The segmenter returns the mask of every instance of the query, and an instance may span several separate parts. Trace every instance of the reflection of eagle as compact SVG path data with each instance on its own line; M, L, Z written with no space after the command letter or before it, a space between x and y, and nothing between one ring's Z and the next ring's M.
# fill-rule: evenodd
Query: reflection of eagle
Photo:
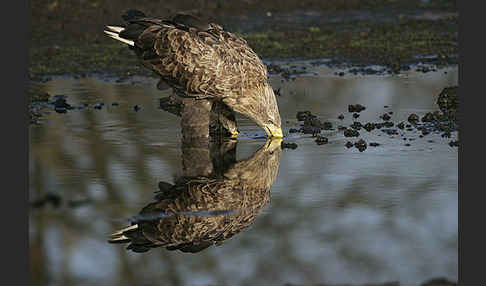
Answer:
M267 80L267 71L265 66L256 54L247 44L245 40L233 34L223 30L221 26L213 23L207 23L191 15L179 14L170 19L147 18L142 12L135 10L130 10L122 16L127 23L126 27L108 26L105 32L111 37L129 45L143 61L144 65L158 73L165 82L174 89L177 94L181 96L216 101L252 119L267 132L270 137L282 137L281 121L275 96L273 90ZM234 125L230 132L236 137L237 131Z
M248 159L235 163L236 149L236 142L229 142L212 148L214 152L209 152L209 144L194 144L193 138L192 145L183 144L183 154L184 176L173 185L163 182L159 183L160 192L156 195L156 201L143 208L138 216L132 220L132 225L113 234L110 243L130 243L127 249L137 252L144 252L155 247L165 247L170 250L178 249L184 252L198 252L214 244L218 244L247 228L254 220L269 200L269 191L277 175L281 151L281 139L268 139L265 145L256 152Z

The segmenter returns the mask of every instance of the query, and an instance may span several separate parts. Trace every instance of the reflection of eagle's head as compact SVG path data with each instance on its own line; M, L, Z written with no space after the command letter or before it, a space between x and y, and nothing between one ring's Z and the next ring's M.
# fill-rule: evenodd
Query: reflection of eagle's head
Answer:
M213 174L209 176L185 177L178 179L174 185L163 182L159 183L160 192L155 197L156 201L149 204L132 220L132 225L113 234L110 243L129 243L127 248L135 252L144 252L155 247L166 247L169 251L178 249L184 252L198 252L214 244L218 244L247 228L255 219L269 200L269 191L277 175L281 151L280 145L281 139L269 139L264 146L257 151L249 158L239 162L235 162L228 168L222 169L220 174ZM234 151L236 144L234 142L230 151ZM226 154L218 154L222 158Z

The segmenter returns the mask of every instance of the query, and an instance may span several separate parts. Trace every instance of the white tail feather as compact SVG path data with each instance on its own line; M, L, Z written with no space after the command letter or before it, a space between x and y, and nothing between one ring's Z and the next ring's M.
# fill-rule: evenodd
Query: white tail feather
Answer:
M107 28L114 32L119 33L124 30L125 30L125 28L117 26L106 26L106 28Z
M131 46L134 46L134 41L129 40L122 38L119 37L117 33L105 30L104 32L109 36L112 38L127 44Z
M134 229L137 229L138 228L138 224L135 224L120 230L110 235L113 236L118 236L123 234L123 232Z
M114 238L110 239L109 242L118 242L127 240L131 240L129 238L124 235Z

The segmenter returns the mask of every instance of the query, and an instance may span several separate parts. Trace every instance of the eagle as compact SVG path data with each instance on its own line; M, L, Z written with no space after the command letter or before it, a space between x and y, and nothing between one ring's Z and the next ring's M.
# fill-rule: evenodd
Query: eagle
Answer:
M145 206L137 215L131 219L131 225L112 234L109 243L128 243L127 249L138 253L147 252L153 248L164 247L168 250L175 250L192 253L201 251L213 245L220 245L235 235L247 229L255 220L269 201L271 188L277 176L281 153L281 138L272 137L267 139L266 143L249 158L241 161L236 161L236 141L214 142L215 146L210 146L209 142L200 139L197 143L193 141L182 144L183 170L184 176L176 180L175 185L167 182L159 182L159 190L154 201Z
M178 96L185 98L205 99L222 105L251 119L267 133L268 137L283 137L281 126L281 120L275 94L268 81L266 66L243 38L224 30L219 24L209 23L193 15L181 13L167 19L148 17L141 11L132 9L124 13L121 18L126 22L123 26L115 26L107 25L104 32L109 36L128 45L142 61L143 65L160 75L162 81L172 88ZM237 137L238 133L236 127L230 130L232 137Z

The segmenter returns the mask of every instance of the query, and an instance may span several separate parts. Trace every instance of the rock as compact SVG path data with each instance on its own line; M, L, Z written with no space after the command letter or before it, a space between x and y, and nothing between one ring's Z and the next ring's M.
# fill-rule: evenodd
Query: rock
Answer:
M409 120L407 121L413 124L416 124L419 120L419 116L413 113L411 114L410 114L407 120Z
M391 119L391 116L385 113L386 114L384 114L379 117L385 121L387 121Z
M344 136L347 137L357 137L361 134L359 132L353 129L348 129L344 130Z
M458 147L459 145L459 140L455 140L457 141L450 141L449 144L451 147Z
M328 142L328 138L323 136L317 136L316 140L314 141L318 144L316 145L321 145L329 143Z
M298 133L299 131L299 130L292 128L290 130L289 128L289 133Z
M366 107L360 104L356 104L354 105L348 105L348 112L352 113L356 112L358 113L366 109Z
M316 118L316 116L311 114L311 112L309 111L298 111L296 117L298 121L304 121L308 119L315 118Z
M341 113L338 117L338 119L343 120L344 119L344 115L342 114Z
M285 142L282 141L281 146L282 149L293 149L293 150L297 148L299 146L295 143L291 143Z
M451 87L447 87L442 90L437 100L437 103L442 113L448 117L448 119L455 121L457 120L457 112L459 107L458 86L453 86Z
M363 128L369 132L370 132L375 129L375 124L368 122L370 123L366 123Z
M347 142L345 145L347 148L350 148L354 146L354 144L352 142L348 141Z
M332 128L332 123L327 121L325 123L324 121L321 125L322 129L325 130L331 130Z
M359 141L355 142L354 146L361 152L362 152L367 149L367 144L365 140L361 139Z
M421 121L424 122L432 122L436 119L433 113L431 112L426 113L422 118Z

